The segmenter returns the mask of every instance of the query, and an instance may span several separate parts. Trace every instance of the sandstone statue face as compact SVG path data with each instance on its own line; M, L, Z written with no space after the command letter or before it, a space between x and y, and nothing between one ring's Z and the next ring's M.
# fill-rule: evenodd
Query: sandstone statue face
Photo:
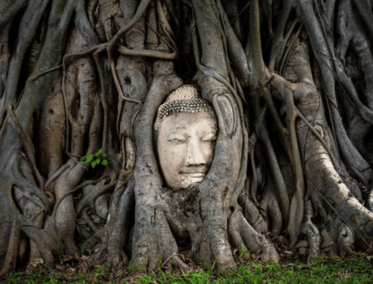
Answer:
M178 190L186 188L195 183L202 182L208 170L213 157L215 143L217 132L217 125L215 117L213 113L209 112L183 113L179 112L163 118L162 122L159 127L157 141L157 148L161 169L168 187Z

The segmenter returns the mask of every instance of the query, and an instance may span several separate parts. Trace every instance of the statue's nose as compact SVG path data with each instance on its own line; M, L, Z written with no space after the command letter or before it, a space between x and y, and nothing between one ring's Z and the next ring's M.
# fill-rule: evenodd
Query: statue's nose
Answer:
M206 164L206 160L201 150L200 144L198 140L199 139L190 139L187 145L186 161L185 161L187 166L205 165Z

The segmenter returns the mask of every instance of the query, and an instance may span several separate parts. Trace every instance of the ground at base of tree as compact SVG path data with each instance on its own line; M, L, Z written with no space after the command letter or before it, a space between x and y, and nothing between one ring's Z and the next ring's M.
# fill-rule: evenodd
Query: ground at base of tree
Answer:
M194 270L188 273L178 270L167 271L160 266L151 273L144 273L144 271L127 268L110 272L106 271L104 266L88 267L87 257L82 256L75 258L61 256L61 262L53 269L48 269L40 266L26 272L10 272L1 279L0 283L106 283L372 283L373 279L372 271L373 267L373 250L366 253L355 253L343 260L336 258L331 259L318 257L314 264L306 265L307 255L295 258L290 255L281 259L279 263L266 263L254 260L245 260L236 253L235 259L238 266L230 274L217 272L214 266L204 268L193 264Z

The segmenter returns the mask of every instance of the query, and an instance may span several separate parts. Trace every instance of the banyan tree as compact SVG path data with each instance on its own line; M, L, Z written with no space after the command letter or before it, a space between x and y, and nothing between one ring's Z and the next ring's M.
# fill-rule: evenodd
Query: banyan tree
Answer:
M267 237L278 235L288 240L288 250L308 252L308 263L320 255L344 257L356 250L367 250L373 240L373 197L371 187L373 176L373 54L373 2L365 0L105 0L1 0L0 8L0 276L11 270L24 270L32 261L52 266L56 251L73 256L85 250L96 263L115 268L128 265L152 270L162 264L186 270L190 268L179 253L186 250L195 263L210 264L216 262L219 271L235 266L232 250L236 247L245 258L251 254L264 261L280 259L280 249Z

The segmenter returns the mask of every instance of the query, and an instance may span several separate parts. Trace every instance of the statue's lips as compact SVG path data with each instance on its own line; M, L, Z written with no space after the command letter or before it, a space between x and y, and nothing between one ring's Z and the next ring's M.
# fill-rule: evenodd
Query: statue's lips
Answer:
M198 178L202 178L206 175L203 173L183 173L183 174L188 176L191 177Z
M204 177L206 174L206 170L204 169L196 169L192 170L188 170L180 171L179 173L185 176L186 176L193 178L204 178Z

